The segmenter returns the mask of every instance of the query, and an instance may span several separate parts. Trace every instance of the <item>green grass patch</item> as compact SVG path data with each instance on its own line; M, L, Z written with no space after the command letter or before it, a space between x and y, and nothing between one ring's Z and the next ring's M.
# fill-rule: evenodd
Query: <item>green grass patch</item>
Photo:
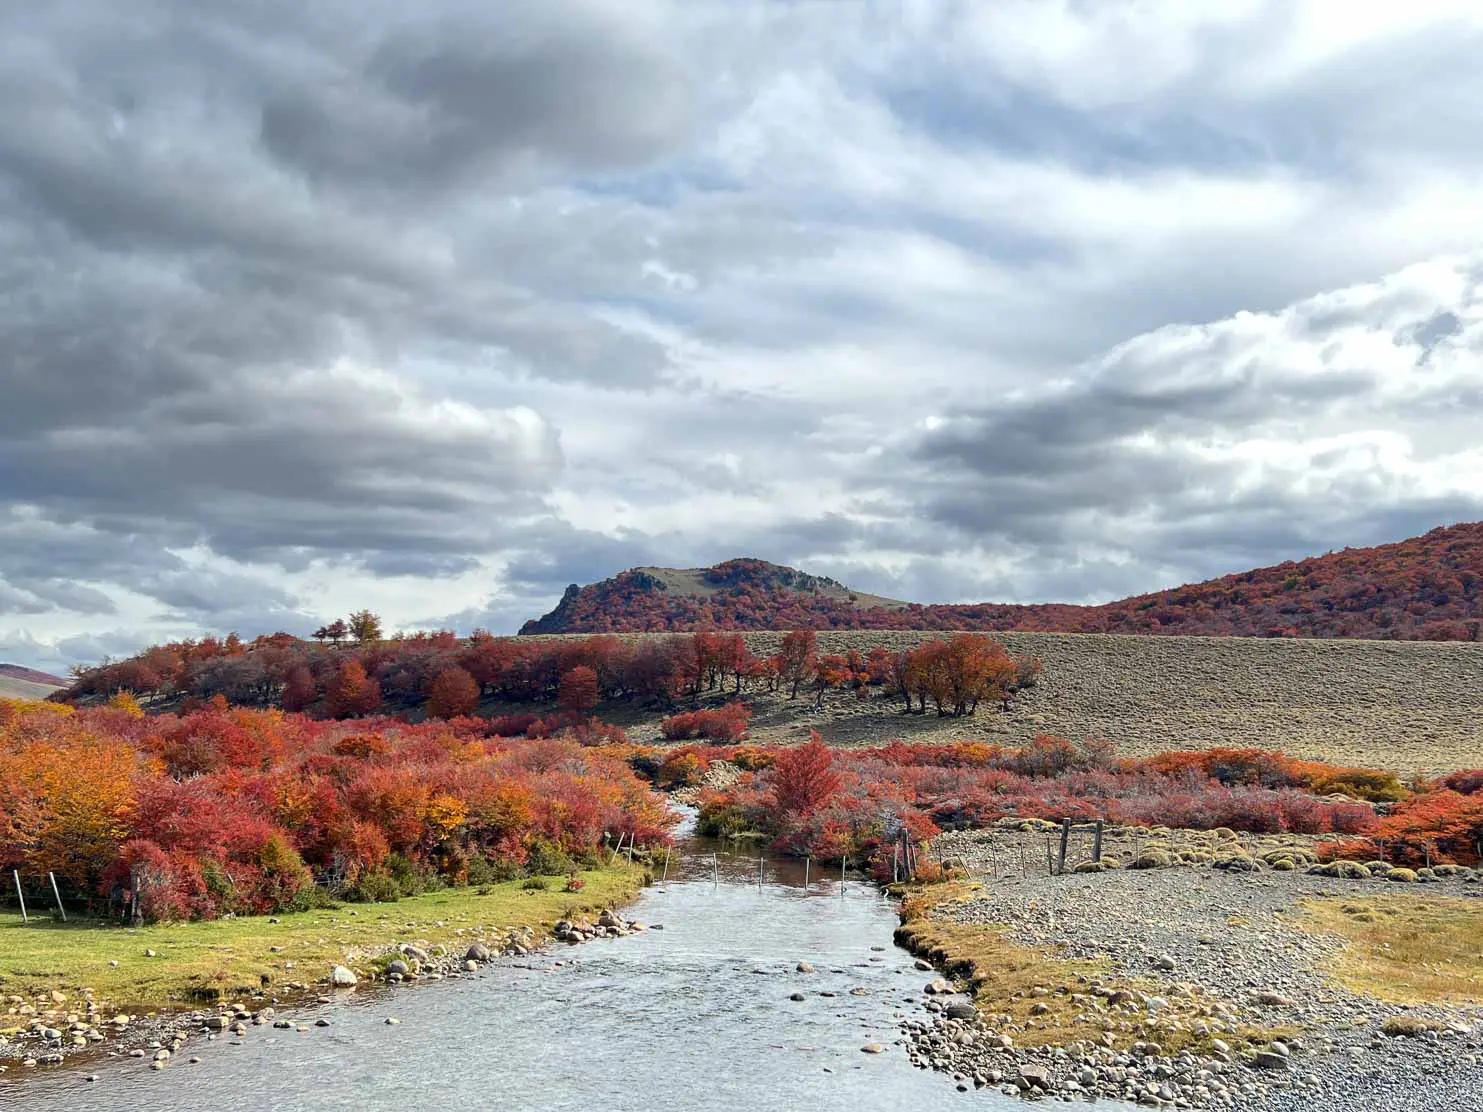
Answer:
M32 995L57 990L73 994L90 987L98 1000L114 1008L153 1009L193 1004L219 996L228 997L288 982L316 982L337 963L368 971L377 952L404 942L447 946L451 951L521 926L545 933L556 920L629 902L643 886L643 869L619 867L581 872L585 885L578 894L563 891L564 877L546 889L528 888L519 880L474 888L449 888L388 903L351 904L277 916L277 924L265 916L154 925L135 929L84 919L63 923L35 916L24 926L18 913L0 913L0 995Z

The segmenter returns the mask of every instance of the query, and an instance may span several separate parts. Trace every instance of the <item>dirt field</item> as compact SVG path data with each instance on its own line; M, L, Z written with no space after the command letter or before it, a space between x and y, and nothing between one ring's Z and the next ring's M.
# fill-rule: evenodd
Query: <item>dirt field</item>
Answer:
M971 737L1018 745L1043 732L1079 739L1092 735L1112 740L1124 756L1138 756L1179 748L1258 746L1338 763L1370 765L1408 773L1483 766L1483 644L995 633L1013 652L1038 654L1045 665L1040 687L1008 714L982 712L970 720L907 716L887 699L860 700L832 692L822 713L810 710L811 698L754 697L753 738L765 742L790 742L805 737L811 727L834 744L871 744L897 738L948 741ZM899 649L941 634L866 631L820 633L821 651L836 652L882 644ZM753 652L775 652L782 633L747 634ZM654 720L623 722L637 741L657 737Z

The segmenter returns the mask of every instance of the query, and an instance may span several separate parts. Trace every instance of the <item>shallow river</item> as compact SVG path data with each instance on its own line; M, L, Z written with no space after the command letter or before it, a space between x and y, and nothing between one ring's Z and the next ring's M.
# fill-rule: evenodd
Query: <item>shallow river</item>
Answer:
M896 915L877 890L864 883L814 877L805 893L801 867L768 861L760 889L757 858L689 839L665 886L650 888L626 914L665 929L558 950L523 969L496 963L476 978L346 994L345 1001L295 1013L331 1019L331 1026L300 1032L251 1027L243 1040L192 1038L168 1069L153 1072L137 1059L107 1059L0 1087L0 1108L54 1112L175 1112L500 1110L644 1112L667 1110L773 1110L1020 1109L1030 1107L990 1089L960 1094L947 1076L910 1067L898 1040L897 1015L920 1013L921 987L933 975L914 970L911 957L890 944ZM794 971L800 959L818 968L812 975ZM886 1047L878 1056L860 1051L872 1041ZM713 876L711 849L719 849L719 880Z

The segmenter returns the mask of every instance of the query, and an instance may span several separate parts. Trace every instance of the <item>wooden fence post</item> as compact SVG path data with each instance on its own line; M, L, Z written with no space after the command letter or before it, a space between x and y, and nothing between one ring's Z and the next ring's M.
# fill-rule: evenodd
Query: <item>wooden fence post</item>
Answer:
M1093 852L1093 861L1100 862L1102 858L1102 844L1104 824L1103 820L1099 819L1095 821Z
M1071 827L1071 821L1068 817L1062 820L1058 859L1057 874L1063 875L1065 870Z
M29 922L25 906L24 897L19 876L18 870L13 870L13 875L22 914L23 924L27 924Z

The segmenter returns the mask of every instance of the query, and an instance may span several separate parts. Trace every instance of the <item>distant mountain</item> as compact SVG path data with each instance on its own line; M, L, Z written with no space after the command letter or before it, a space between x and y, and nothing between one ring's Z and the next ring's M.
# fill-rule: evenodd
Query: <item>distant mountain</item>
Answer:
M834 580L748 557L700 569L635 568L589 586L570 585L553 611L522 626L521 634L727 629L849 629L1018 630L1109 633L1457 640L1483 640L1483 522L1441 527L1417 538L1369 548L1353 548L1095 606L1068 604L914 604L855 592Z
M13 664L0 663L0 698L14 698L43 699L52 692L67 685L69 681L47 673Z

